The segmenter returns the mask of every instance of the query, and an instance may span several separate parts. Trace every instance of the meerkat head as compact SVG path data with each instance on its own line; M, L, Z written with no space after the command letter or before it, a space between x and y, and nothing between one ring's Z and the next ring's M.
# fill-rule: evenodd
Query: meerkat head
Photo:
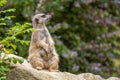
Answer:
M32 20L33 24L33 26L34 28L38 26L38 25L42 25L47 23L50 19L52 15L48 14L40 13L41 14L36 14L33 18Z

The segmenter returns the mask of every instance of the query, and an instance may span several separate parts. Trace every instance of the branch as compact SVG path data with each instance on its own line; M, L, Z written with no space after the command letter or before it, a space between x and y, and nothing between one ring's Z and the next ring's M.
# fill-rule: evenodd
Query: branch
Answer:
M36 15L39 11L39 7L40 9L44 4L46 0L39 0L39 4L38 2L35 12Z

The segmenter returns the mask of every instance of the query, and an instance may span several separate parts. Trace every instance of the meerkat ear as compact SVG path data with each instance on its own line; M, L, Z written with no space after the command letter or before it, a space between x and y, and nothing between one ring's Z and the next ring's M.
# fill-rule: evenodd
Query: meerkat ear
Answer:
M35 22L38 24L39 23L39 19L35 18Z

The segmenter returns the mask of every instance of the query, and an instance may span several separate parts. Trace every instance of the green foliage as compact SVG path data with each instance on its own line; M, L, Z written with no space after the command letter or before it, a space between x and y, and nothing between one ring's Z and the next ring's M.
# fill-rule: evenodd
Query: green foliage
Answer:
M22 59L17 58L14 57L6 59L10 62L13 62L14 64L19 63L20 63L20 64L24 62L24 60Z
M0 3L0 7L4 5L5 3L6 5L6 0L1 0Z
M59 0L53 0L55 1L47 2L46 4L42 11L53 11L54 13L54 15L51 22L51 25L53 25L52 31L54 35L59 37L58 39L62 41L65 46L66 46L70 53L70 55L67 55L67 53L64 53L61 51L58 52L60 56L61 60L60 65L64 66L59 68L62 70L69 71L74 73L87 72L91 72L102 75L105 77L111 76L117 76L120 74L119 71L120 70L118 67L120 67L120 65L118 64L120 56L119 52L120 52L120 44L119 40L120 38L118 34L119 34L120 24L119 25L120 20L120 16L119 4L116 0L116 2L112 1L103 1L94 0L96 1L90 0L85 1L83 0L65 0L67 1ZM65 57L61 54L66 54ZM115 65L117 65L117 69L115 66ZM59 49L59 47L56 48Z
M9 64L0 63L1 67L0 65L0 80L6 80L6 74L9 70L10 67Z
M51 21L50 22L50 27L48 27L51 34L55 41L56 45L56 49L59 54L60 58L60 70L63 71L68 71L73 73L92 72L92 73L99 74L105 77L114 76L119 76L120 74L120 63L119 65L120 57L120 35L119 37L120 31L120 16L119 1L115 0L51 0L46 2L44 6L40 8L40 12L53 12L54 14ZM4 43L6 48L9 52L16 53L21 56L26 57L27 57L28 51L28 44L30 40L30 36L29 32L33 30L28 28L29 25L30 24L26 23L22 25L18 23L16 23L16 21L22 23L29 21L31 21L32 16L35 14L36 8L38 4L39 0L8 0L7 7L5 7L8 11L4 10L0 11L0 37L1 43ZM9 18L14 18L11 14L12 12L17 17L13 20ZM8 10L8 8L15 8L16 10L17 11L12 10ZM1 0L4 1L6 0Z
M21 58L22 59L14 58L15 57L7 58L6 60L5 56L6 56L9 55L5 53L5 54L2 53L1 55L5 55L4 56L1 60L0 58L0 66L1 64L0 69L0 80L6 80L6 73L10 70L10 66L9 63L4 63L7 62L13 62L14 64L19 63L21 64L21 62L22 64L24 60Z
M27 41L19 39L19 36L22 35L23 35L32 31L34 30L28 27L31 25L28 23L26 23L22 25L18 23L16 23L16 25L12 27L8 30L7 31L6 33L7 37L1 40L0 43L0 44L4 44L6 47L7 48L8 48L12 51L9 53L14 53L17 47L17 45L18 43L22 45L24 44L25 45L29 45L29 41ZM28 29L27 30L27 28L28 28Z
M6 80L6 74L9 70L10 68L9 63L6 63L6 61L8 62L12 62L16 64L17 63L22 63L23 61L23 59L13 58L15 57L7 58L6 59L7 55L9 55L11 53L18 54L18 51L16 51L20 48L18 46L22 45L27 46L29 45L29 40L26 40L26 38L22 37L33 31L33 29L29 27L32 25L29 23L19 24L21 23L14 23L12 19L16 17L12 15L11 17L11 13L15 12L15 9L8 9L4 10L0 10L0 45L3 44L4 46L4 48L2 49L0 49L0 80ZM1 2L0 0L0 6L3 6L6 2L6 0L2 0Z

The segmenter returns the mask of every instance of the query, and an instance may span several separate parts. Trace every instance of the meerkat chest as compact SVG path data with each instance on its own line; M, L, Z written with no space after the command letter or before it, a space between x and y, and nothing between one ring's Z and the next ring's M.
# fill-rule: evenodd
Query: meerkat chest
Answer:
M38 39L41 40L46 41L48 36L47 35L45 30L44 29L40 29L38 32Z

